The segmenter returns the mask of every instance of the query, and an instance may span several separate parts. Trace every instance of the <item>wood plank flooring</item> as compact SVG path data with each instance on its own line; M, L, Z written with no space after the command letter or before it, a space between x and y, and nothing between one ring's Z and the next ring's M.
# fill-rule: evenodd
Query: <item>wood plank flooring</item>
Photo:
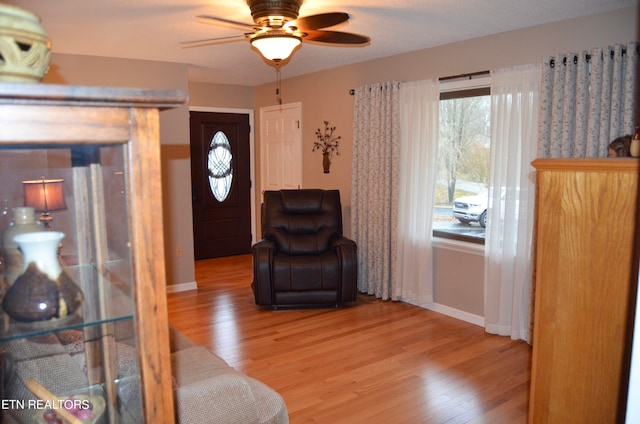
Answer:
M196 261L197 291L168 294L170 322L192 340L206 346L236 369L269 385L284 397L292 423L366 423L370 424L423 423L502 423L509 424L526 423L530 374L530 347L524 342L487 334L483 328L405 303L381 301L363 294L353 305L337 309L285 310L274 311L256 306L251 292L252 268L250 255Z

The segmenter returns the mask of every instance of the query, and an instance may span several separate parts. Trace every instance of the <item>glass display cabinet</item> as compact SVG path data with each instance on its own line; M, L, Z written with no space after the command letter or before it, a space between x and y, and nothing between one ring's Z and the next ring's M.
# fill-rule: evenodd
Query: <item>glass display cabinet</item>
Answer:
M0 219L0 229L3 233L0 272L2 303L0 337L1 406L2 422L47 423L52 422L93 423L174 423L174 419L165 280L159 132L159 111L180 106L187 99L183 91L64 86L59 85L0 83Z

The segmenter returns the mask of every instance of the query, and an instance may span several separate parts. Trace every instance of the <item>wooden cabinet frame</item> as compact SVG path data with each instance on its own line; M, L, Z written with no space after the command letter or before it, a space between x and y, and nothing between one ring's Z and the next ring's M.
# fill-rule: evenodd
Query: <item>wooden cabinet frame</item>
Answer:
M536 202L536 240L535 305L529 423L611 423L624 421L624 406L626 402L631 340L638 278L639 246L638 180L640 176L640 160L631 158L595 159L536 159L533 164L537 171Z
M159 132L159 110L177 107L186 100L185 92L153 90L9 83L0 85L0 148L48 148L62 145L81 150L93 146L123 145L126 153L125 164L128 173L124 189L129 203L128 211L132 265L134 317L140 371L144 421L151 423L174 423L174 417L166 295L163 233L161 175ZM82 184L95 184L92 175L97 178L89 163L88 169L78 168L78 173L88 173L89 177L77 175L74 168L74 186L82 190ZM75 207L80 213L85 207L105 208L99 201L83 202L79 200ZM99 239L105 227L89 231ZM103 254L98 247L95 253L98 268ZM84 233L82 220L78 219L78 234ZM101 240L93 240L86 243L100 247ZM110 349L103 344L100 348L108 354ZM98 209L93 215L102 213Z

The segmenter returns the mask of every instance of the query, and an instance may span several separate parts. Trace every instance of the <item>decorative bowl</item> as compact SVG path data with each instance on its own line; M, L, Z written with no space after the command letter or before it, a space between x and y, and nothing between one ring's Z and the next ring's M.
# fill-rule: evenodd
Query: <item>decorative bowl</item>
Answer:
M51 58L50 47L50 41L46 32L41 24L40 18L31 12L11 5L0 4L0 81L7 82L31 82L36 83L42 80L49 68Z

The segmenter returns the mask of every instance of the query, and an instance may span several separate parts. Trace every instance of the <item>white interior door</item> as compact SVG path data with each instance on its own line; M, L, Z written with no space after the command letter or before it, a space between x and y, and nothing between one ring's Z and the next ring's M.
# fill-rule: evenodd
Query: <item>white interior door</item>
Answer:
M302 145L301 102L289 104L260 108L260 126L261 185L261 190L298 189L302 187Z

